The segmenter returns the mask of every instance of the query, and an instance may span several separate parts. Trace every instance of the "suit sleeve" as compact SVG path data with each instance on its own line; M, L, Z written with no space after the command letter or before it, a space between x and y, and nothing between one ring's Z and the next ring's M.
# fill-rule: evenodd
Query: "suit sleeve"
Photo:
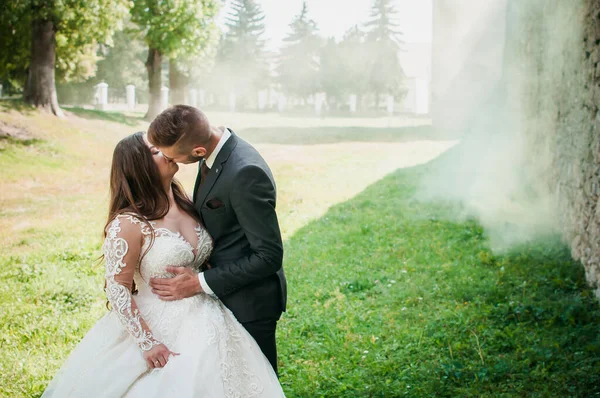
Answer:
M250 246L250 251L248 255L230 263L221 264L204 272L205 280L217 296L221 297L232 293L245 286L266 278L280 270L283 258L283 248L279 226L275 209L276 199L276 190L273 182L265 170L257 166L246 166L239 171L234 179L231 194L231 204L233 210Z

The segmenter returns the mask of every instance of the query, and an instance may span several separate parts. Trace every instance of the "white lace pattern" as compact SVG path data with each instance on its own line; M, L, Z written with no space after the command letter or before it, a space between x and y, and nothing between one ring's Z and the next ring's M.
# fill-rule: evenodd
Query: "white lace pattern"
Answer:
M179 300L165 301L153 292L148 283L151 278L168 278L174 275L166 270L170 267L187 267L196 270L209 258L213 244L209 233L200 225L196 229L197 243L152 221L148 224L133 214L122 214L110 223L103 247L106 264L106 293L112 308L86 335L70 356L44 393L43 398L95 397L152 398L176 397L185 398L203 397L234 398L277 398L285 396L271 366L252 337L218 298L202 294ZM151 370L140 352L151 348L160 342L180 355L170 358L166 366ZM130 290L134 281L138 291L134 296Z
M119 216L111 222L103 247L106 271L105 273L106 285L105 291L108 299L117 315L127 331L134 339L142 351L147 351L161 343L153 338L152 334L142 326L142 321L137 308L133 309L133 300L131 291L124 285L116 281L115 276L119 274L126 265L123 261L129 249L127 241L117 236L121 229Z

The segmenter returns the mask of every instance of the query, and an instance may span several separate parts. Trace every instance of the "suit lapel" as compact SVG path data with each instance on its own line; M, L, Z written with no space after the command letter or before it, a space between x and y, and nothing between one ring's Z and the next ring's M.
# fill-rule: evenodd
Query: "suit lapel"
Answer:
M223 171L224 165L232 152L237 145L238 139L231 129L231 135L225 144L221 149L212 167L206 176L205 181L201 184L199 184L198 194L194 198L194 203L199 204L198 208L201 209L210 191ZM200 175L198 175L196 183L199 182Z

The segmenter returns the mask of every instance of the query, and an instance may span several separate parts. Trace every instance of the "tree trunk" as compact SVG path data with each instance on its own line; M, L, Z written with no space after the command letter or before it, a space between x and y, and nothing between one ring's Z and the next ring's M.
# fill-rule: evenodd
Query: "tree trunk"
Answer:
M59 117L65 117L58 104L55 83L55 59L56 47L54 25L52 21L38 20L34 20L32 24L32 43L31 62L29 69L24 98L25 102L39 108L47 110Z
M162 78L162 55L158 49L149 48L148 57L145 65L148 71L149 91L149 107L145 119L148 120L153 120L162 110L161 98Z
M187 87L188 82L188 78L179 70L175 61L171 59L169 63L169 85L171 96L171 100L172 104L185 104L185 91Z

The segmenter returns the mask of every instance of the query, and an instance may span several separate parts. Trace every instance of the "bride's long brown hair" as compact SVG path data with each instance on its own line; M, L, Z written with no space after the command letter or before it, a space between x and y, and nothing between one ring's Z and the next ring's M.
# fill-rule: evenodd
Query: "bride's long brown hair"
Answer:
M161 181L160 173L150 149L144 140L144 132L137 132L120 140L114 149L110 177L110 198L108 216L104 231L104 237L106 238L108 225L118 216L126 213L135 217L147 225L150 230L150 244L138 260L137 267L154 242L154 228L149 221L161 219L168 213L170 206L168 195ZM183 211L199 222L201 222L193 204L178 181L173 179L171 185L176 205ZM132 290L135 290L135 283Z

